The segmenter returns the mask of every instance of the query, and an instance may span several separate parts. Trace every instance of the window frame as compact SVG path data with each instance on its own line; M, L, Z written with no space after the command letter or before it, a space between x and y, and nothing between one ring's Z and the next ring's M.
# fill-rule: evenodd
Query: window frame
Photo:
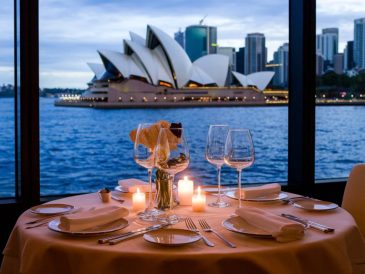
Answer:
M315 183L315 52L316 0L289 0L289 86L288 123L288 183L283 189L297 193L318 196L330 192L322 190L333 187L339 191L343 189L345 184L344 180L335 181L333 180L318 184ZM15 81L14 86L16 90L15 99L15 109L16 119L15 123L16 161L16 194L15 199L6 199L0 200L0 204L8 203L21 204L24 209L41 202L40 188L39 101L39 0L24 1L14 0L15 12L14 24L15 28L14 35L15 45ZM342 192L336 194L337 200L342 197Z

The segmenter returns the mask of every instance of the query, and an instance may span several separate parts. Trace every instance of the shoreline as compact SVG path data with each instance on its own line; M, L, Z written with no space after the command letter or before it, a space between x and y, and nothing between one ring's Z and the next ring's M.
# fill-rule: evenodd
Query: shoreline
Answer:
M118 102L114 103L102 102L94 102L68 101L56 100L54 103L55 106L62 107L79 107L84 108L107 109L134 109L149 108L183 108L206 107L265 107L288 106L288 102L240 102L236 101L230 102L223 101L217 102L198 102L200 101L192 102ZM365 100L359 101L355 101L317 101L315 106L361 106L365 105Z

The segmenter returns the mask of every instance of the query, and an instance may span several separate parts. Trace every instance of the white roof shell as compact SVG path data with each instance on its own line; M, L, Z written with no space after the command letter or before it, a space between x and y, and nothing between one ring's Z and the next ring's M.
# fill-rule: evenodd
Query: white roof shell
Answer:
M100 80L105 72L106 71L104 66L103 64L95 63L87 63L87 64L89 67L93 72L94 73L97 80Z
M250 86L255 86L261 91L265 89L274 75L274 72L269 71L266 71L262 72L258 72L247 75L243 75L243 74L236 72L232 72L235 78L239 81L241 85L245 87Z
M170 66L173 79L175 80L178 88L184 87L189 80L189 73L191 69L192 64L189 58L185 52L182 48L177 42L164 32L156 27L148 25L147 28L147 46L152 49L156 46L152 44L154 38L156 38L163 49Z
M124 50L126 54L134 54L138 58L134 58L134 61L142 66L146 72L149 78L150 82L154 84L154 85L158 85L160 80L170 83L174 86L174 82L171 74L169 71L168 65L163 65L168 62L162 59L166 58L164 55L160 57L156 51L158 47L156 49L152 50L137 43L129 40L124 40Z
M135 33L130 31L129 33L130 35L131 40L136 43L140 44L142 46L146 46L146 40L142 37L139 35Z
M147 76L145 72L140 69L132 59L131 57L121 53L113 51L105 50L98 50L99 54L101 55L114 65L123 76L123 77L127 78L133 75L145 78L147 78Z
M194 62L193 65L198 67L211 77L217 85L222 87L225 86L226 79L227 79L229 63L229 57L224 55L218 54L209 54L211 55L206 55L202 57L201 57Z
M205 72L200 68L198 66L192 65L191 70L189 76L189 81L193 81L202 85L215 84L216 82Z

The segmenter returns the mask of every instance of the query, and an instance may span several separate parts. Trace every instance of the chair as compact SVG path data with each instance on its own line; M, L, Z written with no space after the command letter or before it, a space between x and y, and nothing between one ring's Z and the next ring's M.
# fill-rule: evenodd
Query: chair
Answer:
M365 237L365 164L359 164L354 166L350 174L346 185L342 202L342 207L348 211L352 215L356 222L363 236Z

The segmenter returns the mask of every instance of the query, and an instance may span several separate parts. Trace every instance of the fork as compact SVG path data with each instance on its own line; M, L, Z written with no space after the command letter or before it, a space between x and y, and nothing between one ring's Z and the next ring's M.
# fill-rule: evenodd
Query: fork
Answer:
M198 229L194 222L193 222L191 218L186 218L185 221L186 227L191 231L193 231L199 234L202 238L206 245L211 246L209 247L213 247L216 245L209 240L203 235L201 233Z
M236 245L226 239L221 235L211 228L210 226L205 219L200 219L199 222L200 225L203 230L203 231L207 232L211 232L215 234L217 236L227 245L232 248L236 248Z

